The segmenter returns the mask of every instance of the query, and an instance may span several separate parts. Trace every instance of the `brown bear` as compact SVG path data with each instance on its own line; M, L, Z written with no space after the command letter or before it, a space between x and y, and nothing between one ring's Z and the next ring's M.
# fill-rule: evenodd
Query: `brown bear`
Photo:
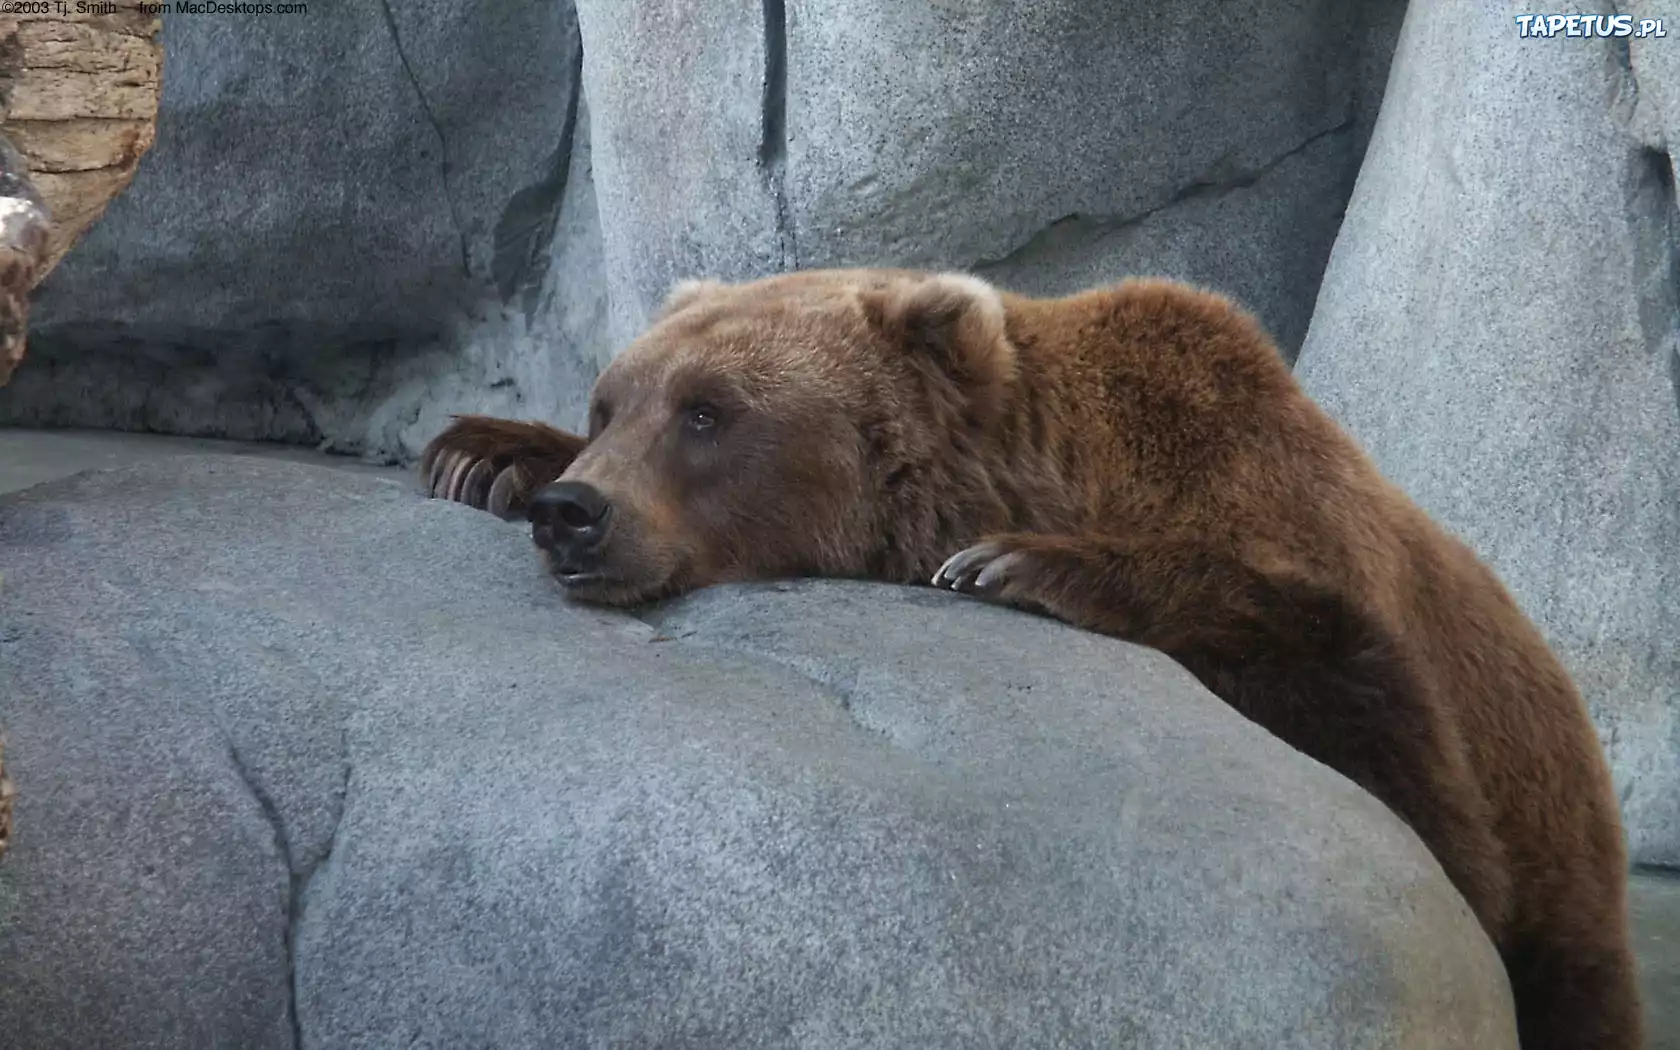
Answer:
M1635 1050L1642 1026L1626 922L1626 847L1606 762L1572 680L1492 572L1381 475L1355 442L1303 393L1274 344L1250 315L1215 293L1148 278L1048 301L1007 294L972 276L885 270L799 272L738 285L687 281L675 289L654 324L603 372L592 394L587 439L537 423L461 416L426 448L421 465L431 494L529 520L548 569L577 600L625 606L724 581L807 575L928 583L979 595L1164 651L1246 717L1371 791L1419 833L1479 918L1508 968L1524 1050Z

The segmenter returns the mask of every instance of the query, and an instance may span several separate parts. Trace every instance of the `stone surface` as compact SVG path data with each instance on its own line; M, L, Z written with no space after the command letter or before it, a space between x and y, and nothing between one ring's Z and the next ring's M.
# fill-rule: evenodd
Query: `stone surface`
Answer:
M567 4L421 3L346 0L291 17L184 16L167 19L163 36L169 62L156 146L133 184L39 293L31 364L0 397L0 421L322 443L389 453L423 439L449 409L562 412L592 381L601 288L587 150L574 148L581 122L577 24Z
M1366 445L1386 473L1490 560L1564 657L1587 697L1614 766L1635 857L1651 863L1680 864L1680 458L1680 339L1672 135L1676 127L1670 42L1517 39L1513 16L1522 5L1415 0L1408 15L1380 120L1331 262L1297 370L1307 389ZM1645 5L1668 10L1670 26L1680 30L1680 5ZM1660 53L1650 77L1642 63Z
M0 1031L33 1050L97 1046L757 1046L1514 1047L1508 992L1492 949L1421 844L1370 797L1240 719L1161 655L931 590L829 581L715 589L636 616L569 606L536 571L523 530L381 479L273 460L201 456L82 475L0 498L0 709L19 792L13 850L0 867Z
M1316 287L1375 112L1404 1L1269 0L1233 14L1226 5L955 4L722 2L495 4L348 0L295 17L166 19L169 62L157 143L132 187L41 292L31 367L0 395L0 422L292 441L396 458L414 454L454 410L541 416L576 426L593 376L678 276L744 277L786 268L856 263L973 267L1024 291L1056 292L1148 270L1219 284L1256 305L1291 354L1304 333Z
M407 480L408 470L366 463L347 456L332 455L278 443L250 443L222 440L102 431L56 430L32 430L0 427L0 495L91 470L106 470L160 459L203 454L281 458L361 473L366 473Z

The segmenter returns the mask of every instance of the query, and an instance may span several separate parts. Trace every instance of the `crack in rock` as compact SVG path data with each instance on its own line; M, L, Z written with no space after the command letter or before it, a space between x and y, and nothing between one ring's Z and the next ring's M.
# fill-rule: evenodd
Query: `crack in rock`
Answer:
M341 777L333 802L332 826L323 850L305 865L301 864L290 835L273 796L253 773L225 726L222 731L232 767L247 791L256 802L272 834L275 847L287 869L288 881L284 903L285 923L282 933L282 947L286 972L288 1023L294 1047L300 1050L304 1045L299 1004L297 972L297 946L310 884L317 873L335 853L347 803L352 772L346 731L340 732Z
M1680 207L1677 203L1673 157L1663 149L1642 146L1634 163L1633 183L1628 196L1628 219L1634 235L1635 272L1638 292L1637 313L1645 344L1655 354L1665 357L1677 413L1680 416L1680 261L1677 243L1680 233Z
M291 840L277 806L269 792L255 777L231 737L223 730L232 767L249 793L255 800L272 834L274 843L287 870L288 884L284 903L286 920L282 935L282 946L286 970L288 1018L293 1045L301 1050L303 1043L297 1008L296 965L296 931L300 908L300 877L296 866Z
M331 829L324 849L308 866L306 870L294 876L291 907L289 908L287 933L290 1004L296 1050L303 1050L302 1028L298 999L296 949L309 891L316 874L330 861L336 852L344 815L347 808L352 772L347 731L340 729L341 778L336 795Z
M762 0L764 63L763 95L761 105L761 137L758 162L774 206L774 226L779 246L781 271L798 270L798 250L786 190L786 165L788 146L786 115L787 86L786 82L787 48L785 0Z
M491 265L492 277L504 304L519 295L527 321L534 316L538 294L547 275L554 236L565 201L572 165L582 92L582 49L579 45L571 70L571 92L558 145L548 161L548 172L541 180L514 193L494 230L494 246Z
M448 205L451 221L460 243L460 261L463 275L470 278L470 252L458 205L451 190L451 167L447 140L442 126L405 52L390 0L381 0L382 11L400 64L414 91L419 104L437 139L439 151L439 169L443 195Z
M1628 40L1620 37L1610 40L1610 115L1639 147L1628 195L1628 220L1633 233L1638 294L1637 311L1643 337L1649 349L1665 358L1678 415L1680 411L1680 204L1676 197L1676 170L1657 103L1642 92L1638 69ZM1622 14L1623 4L1611 3L1611 14Z
M1177 190L1163 202L1136 213L1122 216L1073 212L1053 220L1000 256L981 258L972 264L975 269L1006 265L1034 247L1044 236L1068 224L1079 222L1101 232L1115 232L1139 225L1156 215L1190 200L1221 197L1237 190L1252 187L1282 165L1326 139L1354 130L1358 122L1357 116L1350 116L1333 126L1313 134L1294 146L1253 168L1219 175L1207 174L1199 176Z

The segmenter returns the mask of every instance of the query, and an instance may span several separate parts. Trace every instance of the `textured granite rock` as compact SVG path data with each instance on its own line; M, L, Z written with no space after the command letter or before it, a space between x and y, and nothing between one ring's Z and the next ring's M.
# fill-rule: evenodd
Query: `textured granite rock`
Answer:
M1508 992L1493 949L1420 843L1371 797L1242 720L1161 655L935 591L827 581L713 589L637 616L568 606L539 574L522 530L383 479L274 460L177 458L58 481L0 499L0 714L18 794L15 844L0 871L0 1032L28 1048L689 1046L748 1047L1515 1047Z
M1518 39L1511 6L1417 0L1410 10L1371 149L1335 250L1297 371L1309 391L1365 444L1387 474L1491 561L1565 658L1589 702L1613 763L1635 858L1648 863L1680 864L1680 449L1680 309L1672 134L1676 127L1669 43L1589 39ZM1680 4L1656 5L1668 8L1670 25L1680 31ZM1660 55L1651 77L1643 75L1645 57Z

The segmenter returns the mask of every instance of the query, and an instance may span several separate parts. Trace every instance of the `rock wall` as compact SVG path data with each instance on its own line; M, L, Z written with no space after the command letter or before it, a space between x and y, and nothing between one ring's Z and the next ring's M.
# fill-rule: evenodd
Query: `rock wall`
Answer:
M450 411L485 410L577 421L589 382L676 277L698 274L740 278L790 267L872 263L970 267L1027 291L1064 291L1133 271L1165 272L1225 287L1258 306L1292 353L1305 332L1315 292L1374 117L1404 1L1271 0L1234 15L1212 0L1176 5L1093 5L1080 0L985 5L809 2L624 4L614 0L525 5L350 0L298 17L166 16L163 36L169 59L157 144L131 188L39 294L31 364L0 395L0 422L99 426L312 443L388 459L411 455Z
M1380 92L1401 4L1262 4L1232 18L1218 4L1096 5L1083 2L906 5L889 0L771 4L738 8L735 21L629 10L614 0L582 0L586 84L597 121L596 154L617 338L625 338L677 276L699 272L739 278L781 269L883 263L972 268L1025 291L1063 291L1143 269L1220 284L1258 305L1292 351L1302 336L1318 280Z
M1648 863L1680 864L1680 356L1680 269L1677 265L1674 146L1680 143L1680 2L1624 5L1638 17L1666 17L1669 39L1519 39L1514 22L1520 4L1414 0L1396 55L1386 100L1296 368L1309 391L1364 442L1385 472L1492 563L1564 656L1588 700L1615 769L1635 857Z

